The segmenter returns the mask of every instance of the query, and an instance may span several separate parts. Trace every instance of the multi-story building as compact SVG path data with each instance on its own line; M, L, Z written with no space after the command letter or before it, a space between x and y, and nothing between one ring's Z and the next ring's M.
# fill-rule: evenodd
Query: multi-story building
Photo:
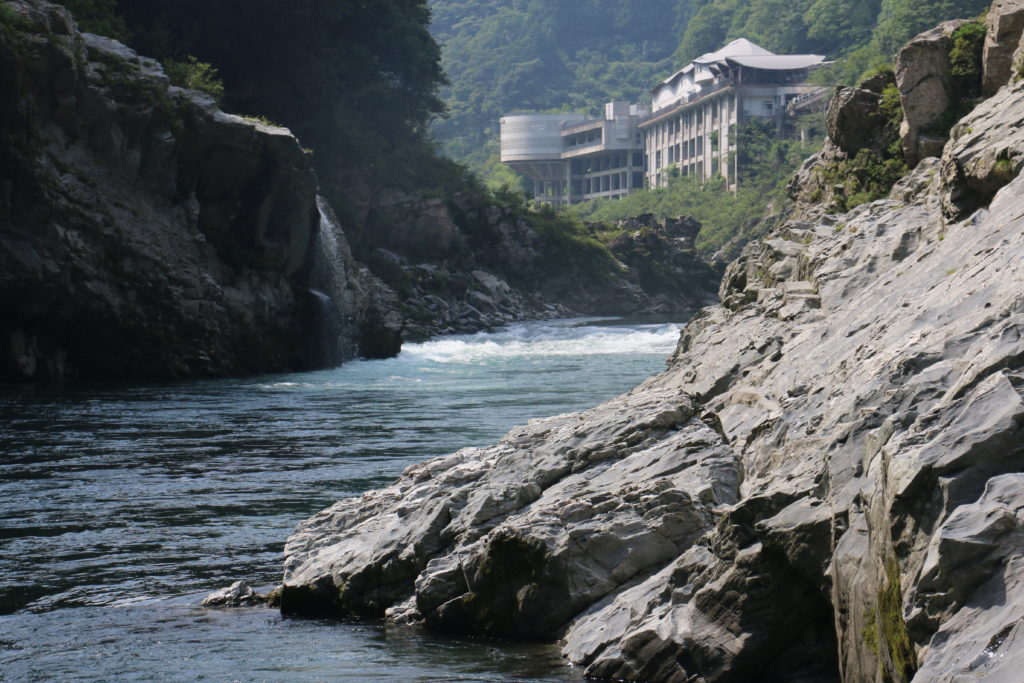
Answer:
M821 92L822 88L807 83L809 70L826 63L821 55L776 55L742 38L732 42L716 52L705 54L657 85L652 92L652 113L639 124L644 140L646 183L652 187L665 185L671 172L706 179L721 175L734 185L737 179L737 125L752 119L770 120L781 137L788 107L795 102Z
M575 113L552 114L512 113L501 118L501 160L534 183L534 197L540 201L561 205L596 198L619 198L634 188L643 186L643 148L637 124L651 111L647 106L616 102L606 104L603 118L592 118Z
M652 106L622 103L606 103L603 117L594 119L580 114L510 113L501 118L501 160L533 183L536 200L559 205L600 197L620 198L635 188L665 186L671 174L692 175L705 179L721 175L734 187L737 177L737 125L754 118L771 120L781 136L784 117L797 105L822 94L826 90L807 83L808 72L826 62L821 55L776 55L744 39L733 41L718 51L701 56L652 89Z

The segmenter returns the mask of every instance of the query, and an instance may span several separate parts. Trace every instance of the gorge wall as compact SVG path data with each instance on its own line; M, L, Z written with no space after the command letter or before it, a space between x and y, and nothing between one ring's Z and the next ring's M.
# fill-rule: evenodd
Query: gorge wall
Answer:
M915 145L916 168L883 199L841 214L812 210L747 248L724 274L720 305L705 308L687 325L665 372L593 410L539 420L513 430L495 446L465 450L410 467L393 486L339 502L301 524L287 544L280 609L291 614L384 616L392 620L478 635L559 640L566 657L597 678L658 681L1016 681L1024 661L1024 334L1024 138L1024 84L1003 69L1002 87L954 126L943 148ZM1021 31L1005 31L1007 13L1024 11L1019 2L996 2L989 14L989 39L1016 47Z
M357 356L384 357L398 353L402 339L420 340L441 333L472 332L526 318L643 313L686 314L713 301L719 277L692 250L697 223L676 234L649 224L640 242L624 241L618 254L550 223L557 220L468 193L447 199L428 199L385 188L363 188L365 206L357 221L342 226L319 193L312 156L287 129L222 112L206 94L172 86L159 64L110 39L80 32L64 8L39 0L3 0L0 11L0 380L180 378L329 367ZM359 262L348 244L353 235L369 241Z
M393 294L351 258L341 236L323 235L311 157L288 131L221 112L207 95L171 86L159 65L112 40L79 32L65 9L38 0L22 0L0 5L0 370L0 381L65 378L160 378L248 373L324 366L355 355L394 355L400 342ZM337 257L327 273L315 265L325 237L335 244ZM321 299L331 283L350 293L344 298Z

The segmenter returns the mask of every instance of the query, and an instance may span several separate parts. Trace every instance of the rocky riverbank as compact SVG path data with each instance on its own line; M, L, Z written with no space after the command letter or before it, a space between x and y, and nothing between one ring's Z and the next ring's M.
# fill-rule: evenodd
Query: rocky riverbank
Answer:
M650 215L611 226L591 225L587 235L568 234L564 217L526 210L524 206L497 203L484 197L461 194L447 202L392 192L377 198L362 220L368 226L357 232L372 234L372 246L364 249L369 266L398 293L406 340L421 341L440 334L469 333L522 320L588 315L613 316L646 314L673 315L683 318L716 300L719 274L699 257L693 244L702 225L688 217L658 222ZM601 229L617 234L604 248L593 237Z
M886 198L838 215L805 205L805 217L748 246L724 274L720 305L704 309L687 325L666 371L594 410L530 422L491 447L465 450L412 467L392 486L338 503L301 524L287 543L281 609L292 614L379 616L469 634L560 640L565 656L599 678L662 681L891 681L1016 680L1024 660L1024 330L1024 146L1024 83L1003 70L1000 90L953 127L938 159L915 137L915 168ZM1016 47L1022 34L1005 28L1024 5L997 1L988 15L989 40ZM985 64L988 84L1005 60Z

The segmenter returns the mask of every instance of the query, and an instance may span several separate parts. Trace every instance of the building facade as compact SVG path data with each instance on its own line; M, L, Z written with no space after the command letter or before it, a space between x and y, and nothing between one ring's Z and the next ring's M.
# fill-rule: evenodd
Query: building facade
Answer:
M535 200L557 205L564 205L596 198L620 198L636 187L643 187L643 147L638 124L651 111L647 106L617 102L606 104L602 118L591 118L581 114L548 114L512 113L501 118L501 161L533 182Z
M737 127L753 118L772 121L779 136L783 131L783 121L798 105L816 100L827 90L807 83L808 72L826 63L821 55L776 55L744 39L733 41L718 51L701 56L652 89L652 106L616 102L605 105L604 117L594 119L580 114L510 113L501 118L501 160L533 183L536 200L561 206L595 198L620 198L636 188L665 186L672 175L695 176L706 180L721 175L735 188L737 180Z
M643 134L645 158L645 180L648 187L664 186L672 174L708 179L721 175L734 187L737 181L737 127L753 118L772 121L779 137L783 132L783 120L794 103L806 100L825 89L807 83L809 71L826 63L821 55L776 55L744 39L738 39L716 52L703 55L655 87L652 92L652 113L638 124Z

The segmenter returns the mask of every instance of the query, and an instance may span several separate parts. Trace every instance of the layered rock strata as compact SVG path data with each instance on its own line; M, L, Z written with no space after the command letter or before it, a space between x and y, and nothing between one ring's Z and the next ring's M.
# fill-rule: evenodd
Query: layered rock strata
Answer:
M158 64L111 40L79 32L65 9L37 0L5 2L0 40L0 380L177 377L280 370L321 365L362 352L371 355L397 352L398 329L388 313L390 293L351 260L331 266L346 272L348 288L364 296L323 304L314 265L325 239L316 202L317 184L309 155L288 131L220 112L205 94L172 87ZM335 335L330 344L317 341L324 334Z
M977 193L969 206L954 199L986 176L986 149L1003 144L1015 161L1018 87L1004 89L967 120L939 159L926 159L884 199L840 215L790 223L767 239L749 245L723 276L720 305L704 309L687 325L666 371L594 410L536 421L512 431L496 446L466 450L411 467L390 487L338 503L300 525L287 544L281 608L287 613L379 616L451 630L504 637L560 639L566 657L598 678L658 681L906 681L1017 680L1024 661L1024 293L1024 179L1008 174L1005 185Z

